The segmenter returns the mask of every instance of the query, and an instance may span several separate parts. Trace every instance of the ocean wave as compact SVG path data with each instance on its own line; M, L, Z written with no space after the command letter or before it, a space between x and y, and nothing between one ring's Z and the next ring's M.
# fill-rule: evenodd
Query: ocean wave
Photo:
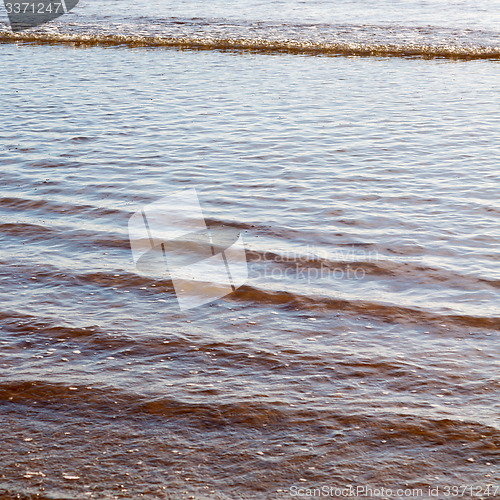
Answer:
M306 310L314 310L318 312L340 311L367 318L376 318L389 323L412 324L441 324L445 322L448 326L452 325L496 330L500 329L500 317L488 317L459 314L443 314L413 307L407 307L373 301L340 299L324 296L306 295L285 291L273 291L245 285L236 291L232 298L236 301L242 301L278 305L282 307L291 307Z
M285 39L205 36L168 36L152 34L143 35L122 33L106 33L92 32L88 33L32 32L14 33L6 30L0 32L0 43L65 44L83 47L98 46L155 47L175 48L183 50L205 50L236 51L258 53L278 53L331 56L361 56L421 58L436 58L470 60L477 59L500 60L500 46L465 45L461 44L454 45L450 43L438 44L412 42L402 43L391 43L360 41L348 41L342 40L320 41L296 39Z
M292 426L298 429L306 428L316 422L321 422L322 429L336 429L341 436L344 430L362 428L371 433L373 439L395 439L408 441L418 438L427 442L462 442L475 443L475 450L487 454L494 453L498 446L499 430L478 420L473 422L452 418L441 418L429 415L425 418L405 412L377 411L376 401L372 401L373 407L362 410L355 405L345 408L339 405L336 411L322 408L311 401L308 405L295 405L279 401L264 401L266 397L259 397L253 402L248 400L220 401L213 400L209 402L202 397L198 400L182 400L176 397L146 395L107 386L99 387L66 384L37 379L15 381L5 381L0 384L0 402L8 402L12 405L28 405L36 402L39 408L70 409L82 415L89 414L92 418L119 417L143 418L148 417L181 420L196 428L244 427L267 426L279 427Z

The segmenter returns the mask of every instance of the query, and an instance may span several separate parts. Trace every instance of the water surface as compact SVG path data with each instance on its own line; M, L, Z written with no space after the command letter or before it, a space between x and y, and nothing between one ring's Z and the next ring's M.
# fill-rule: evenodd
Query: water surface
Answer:
M5 498L288 498L292 485L368 485L390 488L499 484L498 463L500 442L498 336L500 324L500 238L498 92L499 66L492 60L458 61L396 57L332 57L95 46L75 49L64 45L35 45L22 41L1 44L2 88L0 244L0 410L2 415L0 497ZM245 239L250 279L236 293L201 308L180 312L169 276L145 276L134 268L127 233L128 218L144 205L186 187L196 187L208 224L237 226ZM178 3L162 16L194 16L197 5L204 16L246 19L249 27L257 19L331 23L339 4L322 21L312 2L299 15L296 4L264 9L261 17L248 7ZM402 30L413 23L402 12L415 11L420 26L429 21L430 9L407 5L390 13ZM97 6L82 3L74 13L82 23L97 15ZM440 30L460 29L460 20L443 14L450 3L442 6ZM494 30L492 17L470 17L470 29ZM364 6L356 4L337 21L357 23ZM382 24L382 4L367 12L366 24ZM37 34L69 29L63 15L56 26L39 27ZM136 22L140 14L132 9L122 15ZM143 15L154 16L152 3Z

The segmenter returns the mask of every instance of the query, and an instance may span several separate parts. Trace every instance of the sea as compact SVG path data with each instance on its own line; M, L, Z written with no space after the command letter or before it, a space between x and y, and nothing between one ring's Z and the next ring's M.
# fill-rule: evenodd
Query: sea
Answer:
M109 499L281 500L294 498L459 499L500 499L500 0L230 0L80 1L73 10L46 24L14 33L2 4L0 12L0 500L58 500ZM155 203L195 190L207 229L233 228L243 245L248 276L229 293L195 307L183 308L173 276L166 267L147 274L139 269L130 248L129 221Z

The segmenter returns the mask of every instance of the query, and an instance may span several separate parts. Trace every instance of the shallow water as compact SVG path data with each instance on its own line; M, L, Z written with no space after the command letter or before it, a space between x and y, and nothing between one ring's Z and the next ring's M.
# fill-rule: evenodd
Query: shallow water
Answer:
M75 498L290 498L291 487L366 485L390 488L442 488L462 485L499 486L498 460L500 447L498 333L500 326L500 240L498 90L499 65L492 60L460 61L395 58L326 57L95 46L86 48L18 42L0 45L2 72L0 305L0 410L2 414L0 498ZM232 295L197 309L180 312L169 277L143 275L134 267L127 231L128 218L147 204L186 187L196 187L208 224L236 226L245 238L250 279ZM219 16L221 7L212 3L204 15ZM303 19L318 22L311 3Z
M184 48L239 50L317 54L410 56L430 58L472 59L479 58L500 60L500 0L484 0L479 3L471 0L453 1L403 1L385 0L380 2L358 1L300 0L263 2L259 0L224 2L188 1L173 1L135 2L130 0L91 2L82 0L72 11L52 22L34 29L12 34L10 30L6 14L0 11L0 41L36 41L40 43L50 43L64 41L79 45L102 45L125 44L129 46L170 46Z

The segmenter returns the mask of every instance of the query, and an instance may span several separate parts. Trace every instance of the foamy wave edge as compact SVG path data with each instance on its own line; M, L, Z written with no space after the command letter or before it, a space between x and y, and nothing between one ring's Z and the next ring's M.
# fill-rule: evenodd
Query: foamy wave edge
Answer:
M70 44L74 46L117 46L140 47L161 47L191 50L224 50L263 53L280 53L314 55L349 56L408 57L458 59L466 60L481 59L487 59L500 60L500 47L472 47L452 46L371 44L336 42L326 43L304 42L292 40L241 39L223 38L169 37L144 37L132 35L104 35L29 33L0 32L0 43L14 43L19 42L39 44Z

